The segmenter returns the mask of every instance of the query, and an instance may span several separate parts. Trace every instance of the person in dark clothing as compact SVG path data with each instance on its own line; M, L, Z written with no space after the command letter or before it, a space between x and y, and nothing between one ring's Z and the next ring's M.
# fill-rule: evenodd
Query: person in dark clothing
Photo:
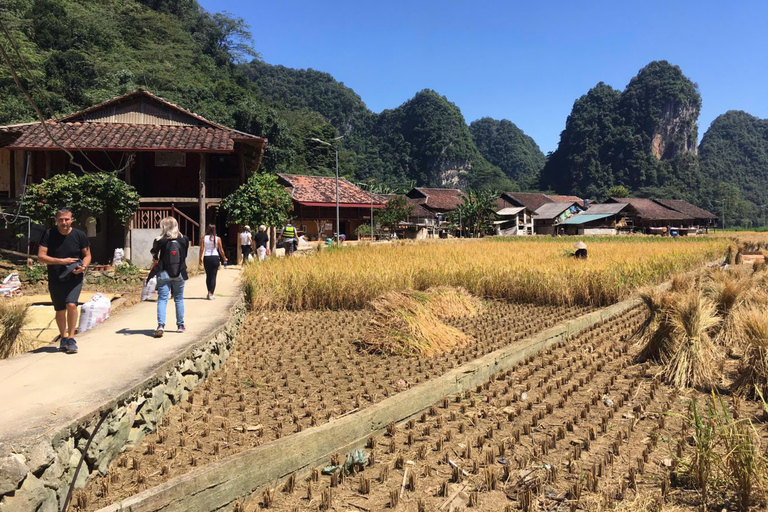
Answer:
M583 242L578 242L573 245L576 250L574 254L574 257L578 259L587 259L587 247L585 243Z
M158 293L157 310L157 319L158 325L154 333L155 338L162 338L165 328L168 297L172 293L175 305L177 332L185 333L184 310L184 297L183 297L185 282L188 278L186 260L189 244L189 238L179 232L177 220L171 216L160 220L161 235L154 240L151 251L155 264L150 275L157 274L157 289ZM178 275L172 275L175 269L164 268L164 262L171 259L165 254L172 239L179 243L179 256Z
M259 230L254 237L254 245L258 254L259 261L263 261L266 257L267 253L267 247L269 242L269 238L266 232L266 225L260 225Z
M216 299L214 295L217 275L220 264L227 265L227 261L220 237L216 236L216 228L214 224L209 224L206 230L205 236L201 239L200 248L200 265L204 267L206 275L206 284L208 292L207 299L210 300Z
M76 330L78 317L77 305L82 288L84 272L91 260L89 241L85 233L72 227L73 216L70 208L62 207L55 214L56 227L46 230L39 244L38 261L48 266L48 287L56 315L56 321L60 334L60 343L59 350L71 354L78 353L78 348L74 335Z

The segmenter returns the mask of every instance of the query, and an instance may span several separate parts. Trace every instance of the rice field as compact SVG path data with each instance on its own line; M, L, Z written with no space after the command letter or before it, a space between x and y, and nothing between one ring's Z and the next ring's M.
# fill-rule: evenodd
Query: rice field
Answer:
M358 246L323 252L308 258L299 257L268 260L262 264L247 266L244 275L245 295L254 310L361 309L378 296L391 291L422 290L438 286L462 287L479 297L537 304L604 306L622 299L638 286L661 282L674 274L723 257L729 240L714 238L666 239L642 237L550 238L532 240L494 239L429 242L407 242L390 245ZM586 261L572 258L573 245L578 239L588 243L589 257Z

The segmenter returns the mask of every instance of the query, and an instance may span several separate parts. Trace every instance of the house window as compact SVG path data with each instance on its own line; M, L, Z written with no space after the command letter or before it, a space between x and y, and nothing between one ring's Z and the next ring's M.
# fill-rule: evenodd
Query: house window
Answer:
M186 152L155 152L155 167L186 167Z

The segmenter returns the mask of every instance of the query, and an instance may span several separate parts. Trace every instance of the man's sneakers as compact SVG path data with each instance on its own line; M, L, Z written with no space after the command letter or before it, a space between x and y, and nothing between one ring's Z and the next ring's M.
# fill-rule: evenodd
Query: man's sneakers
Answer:
M75 339L73 338L69 338L67 347L66 352L68 354L74 354L78 352L78 347Z
M154 332L154 337L156 338L160 338L163 336L164 332L164 324L159 324Z
M70 338L62 337L60 340L59 351L64 352L68 354L74 354L78 352L78 348L75 338Z

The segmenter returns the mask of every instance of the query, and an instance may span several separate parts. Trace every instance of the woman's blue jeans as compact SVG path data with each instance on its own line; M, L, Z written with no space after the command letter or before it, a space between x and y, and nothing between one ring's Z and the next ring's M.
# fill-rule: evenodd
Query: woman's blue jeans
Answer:
M177 326L184 326L184 303L183 294L185 283L184 279L180 276L171 279L166 271L161 271L157 276L157 290L158 294L157 309L157 316L158 324L165 325L166 321L166 312L169 293L172 293L175 305L176 321Z

